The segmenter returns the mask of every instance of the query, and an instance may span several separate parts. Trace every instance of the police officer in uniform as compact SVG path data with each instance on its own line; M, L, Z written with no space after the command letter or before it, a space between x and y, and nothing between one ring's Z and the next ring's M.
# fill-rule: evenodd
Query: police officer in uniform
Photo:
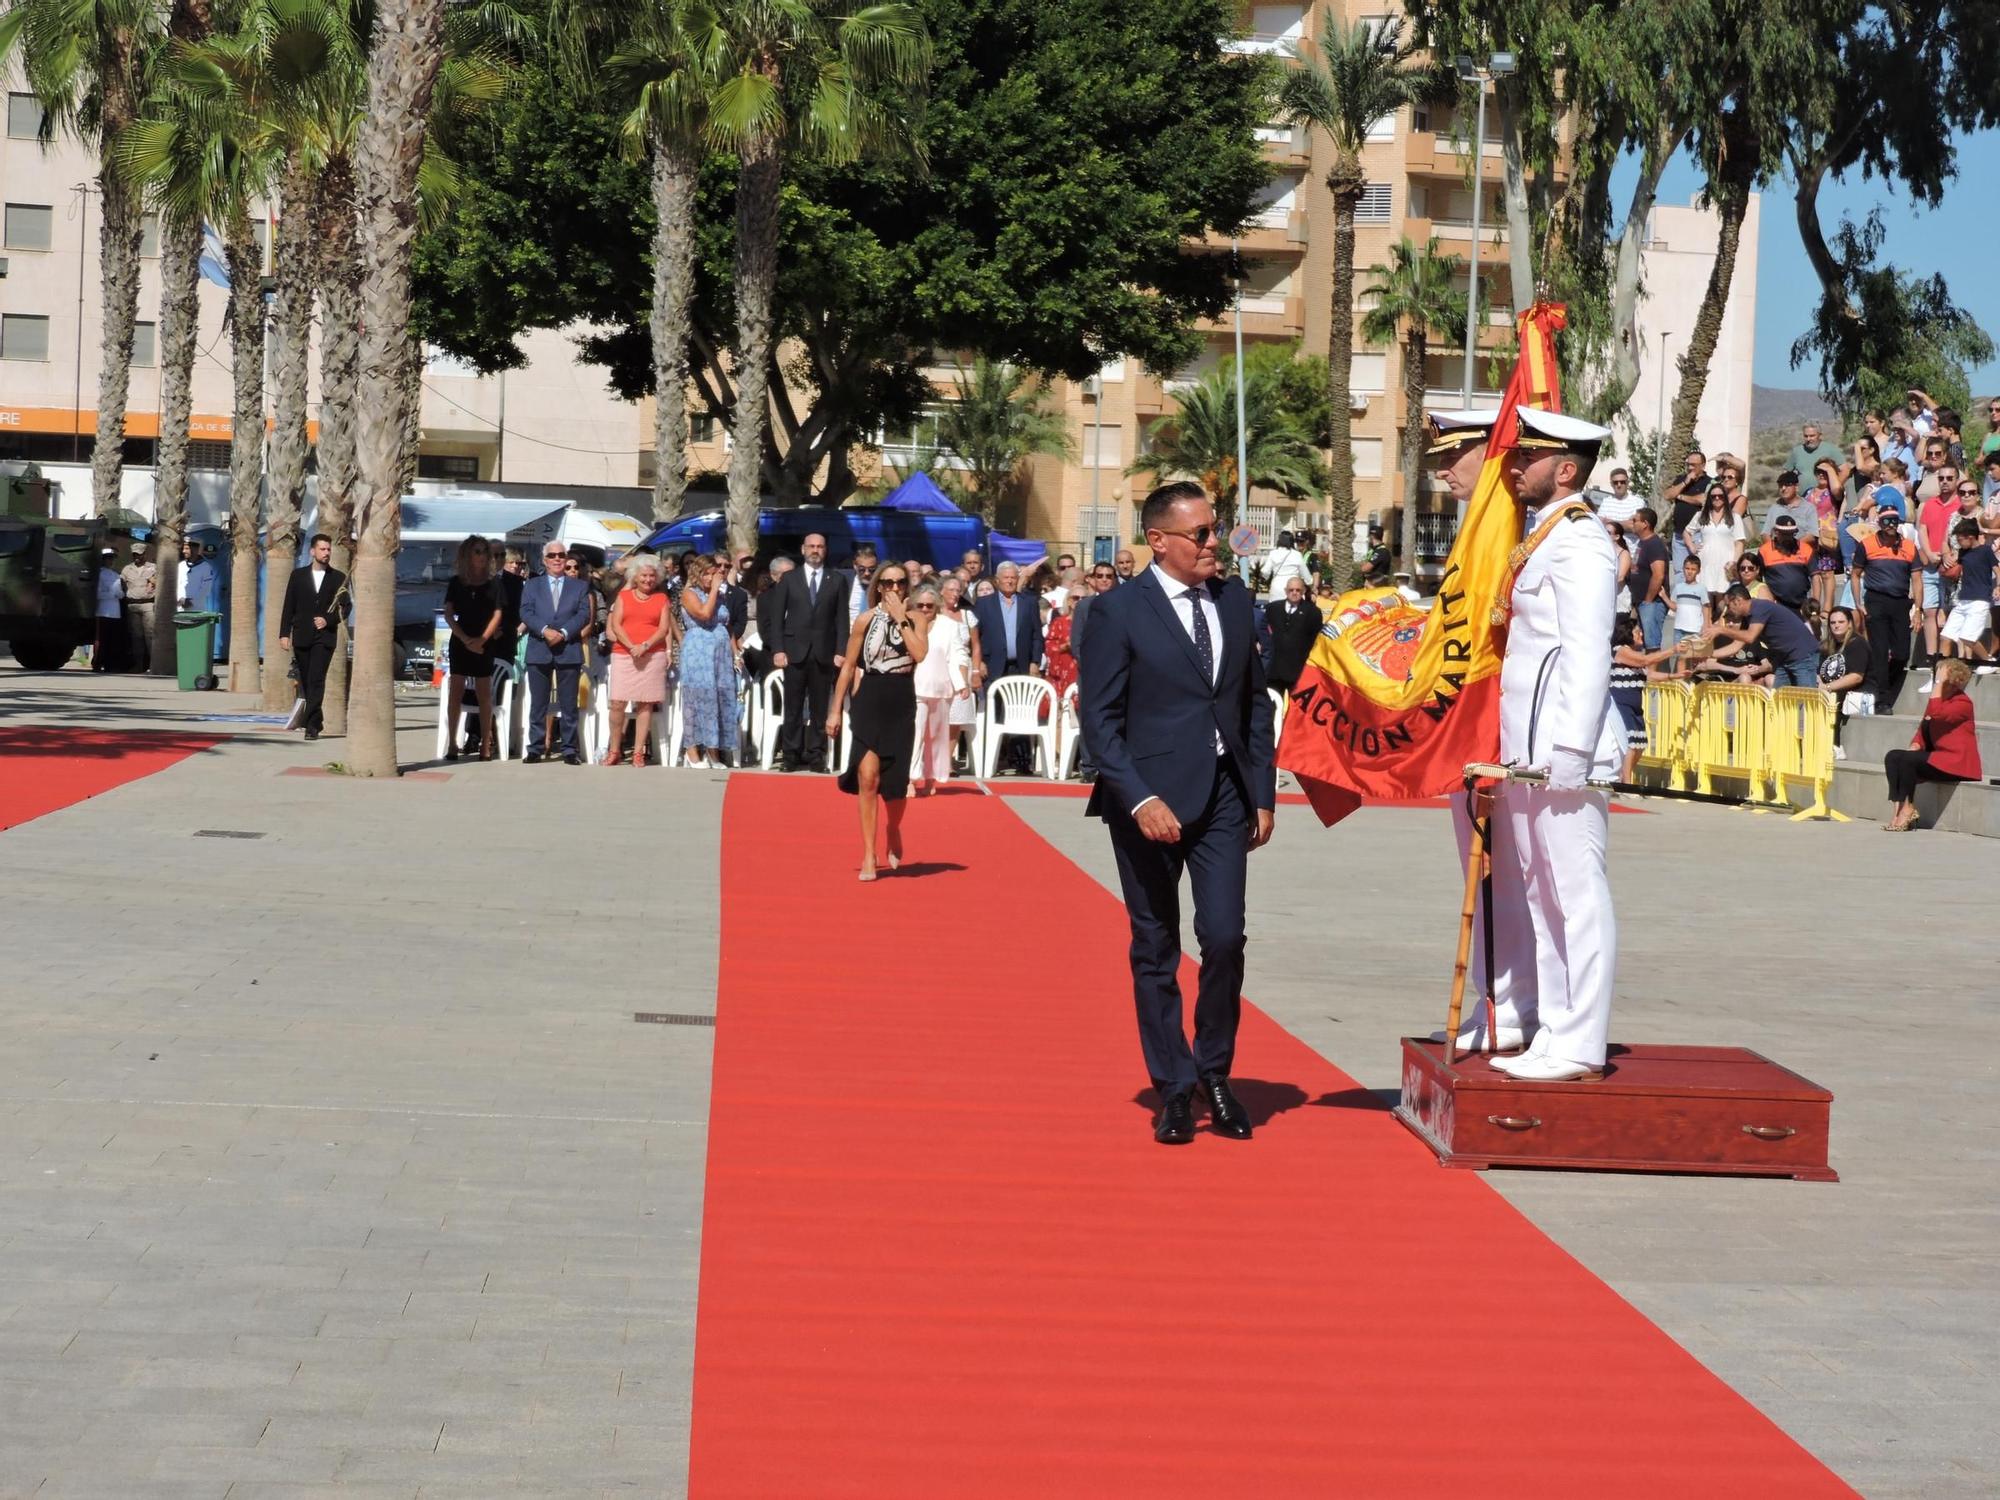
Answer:
M1509 462L1516 498L1524 510L1524 539L1509 561L1513 579L1503 606L1509 614L1500 696L1502 762L1547 772L1547 785L1505 782L1496 790L1494 859L1495 1017L1489 1031L1478 1014L1469 1030L1495 1068L1527 1081L1562 1082L1602 1076L1616 957L1616 930L1607 870L1608 796L1587 783L1615 775L1620 762L1618 720L1608 691L1616 577L1614 543L1579 496L1608 430L1561 414L1522 407L1520 441Z

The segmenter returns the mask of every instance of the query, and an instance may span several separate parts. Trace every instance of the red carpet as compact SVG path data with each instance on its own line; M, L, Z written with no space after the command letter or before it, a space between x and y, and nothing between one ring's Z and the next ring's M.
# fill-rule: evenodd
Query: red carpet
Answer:
M220 742L218 737L165 732L96 730L53 726L22 726L0 729L0 830L7 829L161 770Z
M691 1496L943 1500L1193 1495L1541 1500L1748 1495L1770 1500L1851 1494L1826 1469L1471 1175L1443 1170L1364 1090L1259 1013L1245 1009L1238 1090L1264 1125L1250 1144L1209 1136L1174 1151L1150 1142L1124 952L1123 910L994 797L956 796L911 805L909 872L860 886L854 804L820 780L732 780L725 808L721 956L693 1403ZM1492 1311L1440 1310L1451 1295L1502 1299Z

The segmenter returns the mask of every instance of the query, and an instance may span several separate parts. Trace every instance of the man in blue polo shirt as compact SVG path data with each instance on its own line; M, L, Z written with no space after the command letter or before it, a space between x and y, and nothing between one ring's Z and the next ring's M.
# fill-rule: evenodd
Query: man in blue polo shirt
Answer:
M1712 638L1732 640L1747 645L1760 642L1772 659L1774 687L1816 685L1820 656L1818 639L1796 612L1774 601L1754 599L1741 583L1732 585L1725 595L1726 620L1711 627Z

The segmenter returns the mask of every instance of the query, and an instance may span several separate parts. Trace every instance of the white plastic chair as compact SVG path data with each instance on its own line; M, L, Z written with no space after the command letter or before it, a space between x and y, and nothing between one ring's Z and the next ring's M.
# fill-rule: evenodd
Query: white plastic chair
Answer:
M766 675L756 689L760 710L757 723L755 747L758 764L765 769L771 769L777 756L784 713L784 691L782 670L777 670Z
M467 716L477 714L476 700L470 707L464 703L465 691L461 691L461 702L455 706L447 702L450 680L448 676L439 684L437 729L434 758L442 761L462 735ZM514 740L520 728L515 711L514 685L510 676L496 679L495 704L495 733L497 755L502 761L510 759Z
M1060 731L1058 738L1057 779L1068 779L1080 762L1081 737L1080 720L1078 712L1078 686L1072 683L1063 692Z
M1013 676L997 679L989 685L982 745L981 776L992 778L1003 741L1013 736L1033 738L1041 756L1042 775L1052 774L1057 762L1058 704L1052 687L1043 679L1027 676Z
M590 710L582 725L582 735L589 753L588 758L591 764L599 764L612 748L609 739L610 710L612 699L607 686L592 683L593 689ZM671 714L671 703L660 705L653 715L649 737L650 764L662 764L663 722ZM629 701L626 705L629 723L635 711Z

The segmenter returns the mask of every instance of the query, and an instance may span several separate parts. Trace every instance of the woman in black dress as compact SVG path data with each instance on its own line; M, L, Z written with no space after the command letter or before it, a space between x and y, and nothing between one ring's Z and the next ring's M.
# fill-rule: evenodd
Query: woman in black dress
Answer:
M878 570L869 588L869 606L855 621L832 697L826 727L835 755L850 686L854 687L851 758L838 783L843 791L858 797L863 846L860 880L876 880L877 803L884 809L887 857L892 870L900 865L903 853L901 826L914 743L916 706L914 672L927 650L927 619L906 609L909 579L904 565L888 564Z
M460 544L456 559L456 570L446 587L444 611L450 630L446 700L455 710L461 702L465 683L469 678L474 686L481 719L480 760L495 759L495 740L492 680L495 664L493 643L502 623L504 602L492 568L493 549L484 537L473 535ZM458 734L451 734L447 760L459 759Z

